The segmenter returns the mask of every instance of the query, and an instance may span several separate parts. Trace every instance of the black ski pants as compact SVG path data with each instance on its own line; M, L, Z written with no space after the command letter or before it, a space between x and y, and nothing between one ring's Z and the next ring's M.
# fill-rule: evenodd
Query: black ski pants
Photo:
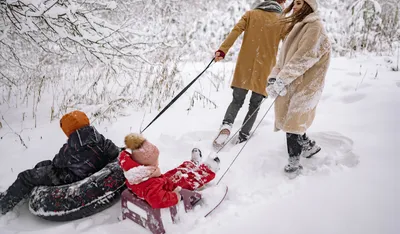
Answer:
M243 105L247 94L249 90L233 87L233 97L232 101L228 107L224 117L223 124L227 124L232 125L236 118L239 111ZM247 114L243 122L244 123L248 121L243 127L239 133L247 137L248 137L257 117L259 109L257 109L260 105L265 96L254 92L253 91L250 99L249 108ZM254 114L250 119L250 117L254 112Z
M11 210L23 199L28 197L34 187L39 186L53 186L70 183L73 179L71 176L59 169L54 168L51 160L47 160L38 163L33 169L26 170L20 173L15 181L7 190L3 195L0 201L0 212L4 214Z

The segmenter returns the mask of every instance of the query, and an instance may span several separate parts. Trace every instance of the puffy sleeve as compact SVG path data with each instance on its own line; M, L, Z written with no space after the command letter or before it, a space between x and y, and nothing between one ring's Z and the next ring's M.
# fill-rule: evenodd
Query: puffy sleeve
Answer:
M249 16L250 18L250 13L248 10L242 17L239 21L234 27L225 40L220 47L219 50L223 51L226 54L240 35L246 30L248 24Z
M276 78L279 73L280 73L281 69L278 64L277 62L277 64L272 70L269 76L267 77L270 78Z
M52 161L54 166L57 168L63 168L68 167L68 160L69 162L68 152L66 152L68 148L68 144L66 142L60 149L58 154L56 154Z
M119 156L119 163L121 167L124 171L128 171L133 168L139 166L139 164L133 160L132 159L129 154L125 151L122 151Z
M161 181L164 182L164 180L160 180L160 183L152 183L152 184L147 190L145 196L145 200L149 203L152 208L165 208L173 206L177 204L179 200L178 201L178 196L175 192L168 190L164 188L164 183L161 183Z
M294 81L297 78L303 75L303 74L320 60L320 58L330 50L330 46L329 39L324 35L322 25L316 24L309 27L299 42L298 49L292 57L281 69L276 78L282 80L286 86L287 85Z
M119 148L110 140L109 139L105 139L104 151L106 155L108 158L109 162L110 162L117 158L119 153Z

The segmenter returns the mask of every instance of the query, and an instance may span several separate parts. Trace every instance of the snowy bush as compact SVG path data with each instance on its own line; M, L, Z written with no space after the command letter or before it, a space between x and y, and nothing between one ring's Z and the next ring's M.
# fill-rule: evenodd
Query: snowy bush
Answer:
M123 0L110 1L102 0L0 0L0 93L0 103L2 114L10 109L25 108L23 119L30 118L36 119L37 113L41 106L48 114L50 122L66 112L76 108L83 108L98 120L113 118L123 113L124 109L138 109L147 108L159 110L181 89L184 83L179 66L192 62L208 62L232 28L246 11L254 7L260 0L233 1L223 0L216 1L206 0L191 1L175 0ZM400 40L399 13L400 3L396 0L319 0L321 15L332 42L334 55L345 56L368 52L381 55L390 54L397 54ZM241 36L226 56L226 61L235 62L241 43ZM222 78L229 79L231 73L219 74L214 88L218 91ZM212 103L199 93L194 93L192 100L201 99Z

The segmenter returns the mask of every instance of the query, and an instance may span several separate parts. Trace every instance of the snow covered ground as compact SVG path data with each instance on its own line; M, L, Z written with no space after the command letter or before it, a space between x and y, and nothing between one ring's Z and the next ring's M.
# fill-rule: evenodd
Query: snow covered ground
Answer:
M400 161L398 152L400 141L400 73L391 71L387 59L364 56L356 59L336 58L332 61L322 99L319 105L315 121L308 134L321 145L322 150L315 158L303 160L304 174L291 181L281 172L287 160L285 137L283 132L273 133L273 107L261 123L253 136L221 183L228 185L230 190L226 199L211 217L196 220L184 219L182 224L168 227L171 233L243 233L352 234L356 233L371 234L400 234L400 205L399 201L400 187L395 173ZM234 64L220 63L212 66L198 82L153 125L144 133L147 138L158 146L161 152L160 159L161 168L164 172L190 157L190 152L193 147L201 148L205 156L211 153L211 143L216 134L225 111L231 99L229 84ZM16 110L1 106L1 113L7 121L0 130L0 191L5 190L21 171L34 166L39 160L51 159L66 140L57 120L49 124L47 106L38 118L37 129L27 120L21 123L22 113L28 111L21 107ZM114 233L150 233L127 220L122 222L117 219L121 212L119 203L107 210L94 216L73 222L57 223L45 221L30 214L26 203L19 205L15 210L0 218L0 233L46 234L81 233L91 234ZM122 146L124 136L131 131L139 131L144 113L128 111L130 115L108 123L95 124L99 131L116 143ZM219 155L221 162L221 169L215 183L228 167L243 145L229 145ZM183 69L187 82L203 69L206 64L188 64ZM193 91L199 91L218 106L202 100L195 101L194 106L188 111ZM234 126L235 132L241 124L247 111L247 99ZM273 101L268 98L261 108L255 127ZM29 149L24 148L16 135L11 133L10 127L21 134ZM226 76L217 93L214 77ZM144 122L145 126L157 113L147 111Z

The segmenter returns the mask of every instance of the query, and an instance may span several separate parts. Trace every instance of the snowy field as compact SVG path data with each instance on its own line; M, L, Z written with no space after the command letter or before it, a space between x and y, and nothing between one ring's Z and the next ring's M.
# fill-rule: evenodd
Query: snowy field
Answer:
M283 168L287 160L285 136L283 132L273 133L273 108L266 116L234 164L221 183L229 186L229 193L223 204L208 218L191 219L196 214L190 214L182 220L182 224L166 227L173 233L184 233L203 234L209 233L332 234L400 234L400 185L397 178L398 174L400 134L400 73L391 71L387 58L361 57L356 59L334 58L331 64L322 98L318 108L315 121L308 134L322 146L322 151L311 159L302 159L304 174L291 181L283 175ZM233 63L214 64L192 88L143 134L159 147L161 170L165 172L189 158L191 149L195 147L201 148L205 157L211 153L211 143L216 134L226 109L231 99L230 79L232 75ZM32 167L40 160L51 159L66 140L57 120L49 123L49 108L44 101L35 129L29 119L22 122L22 112L30 112L22 107L17 110L0 105L1 113L7 121L0 130L0 191L4 191L21 171ZM85 233L90 234L116 233L121 234L150 233L128 220L121 221L117 219L121 211L119 203L109 209L94 216L72 222L58 223L45 221L30 214L27 204L23 203L0 219L0 233L43 234ZM125 111L130 114L110 122L94 123L97 129L117 144L122 146L124 136L130 132L138 132L142 123L144 112ZM243 146L228 145L220 154L221 166L216 182ZM206 64L188 64L181 69L187 83L203 69ZM201 93L214 103L199 100L188 110L194 91ZM234 125L234 133L240 126L247 111L247 99ZM270 98L263 103L254 129L272 103ZM217 93L211 74L226 77ZM158 112L146 112L143 125L147 124ZM28 148L24 147L10 128L21 134Z

